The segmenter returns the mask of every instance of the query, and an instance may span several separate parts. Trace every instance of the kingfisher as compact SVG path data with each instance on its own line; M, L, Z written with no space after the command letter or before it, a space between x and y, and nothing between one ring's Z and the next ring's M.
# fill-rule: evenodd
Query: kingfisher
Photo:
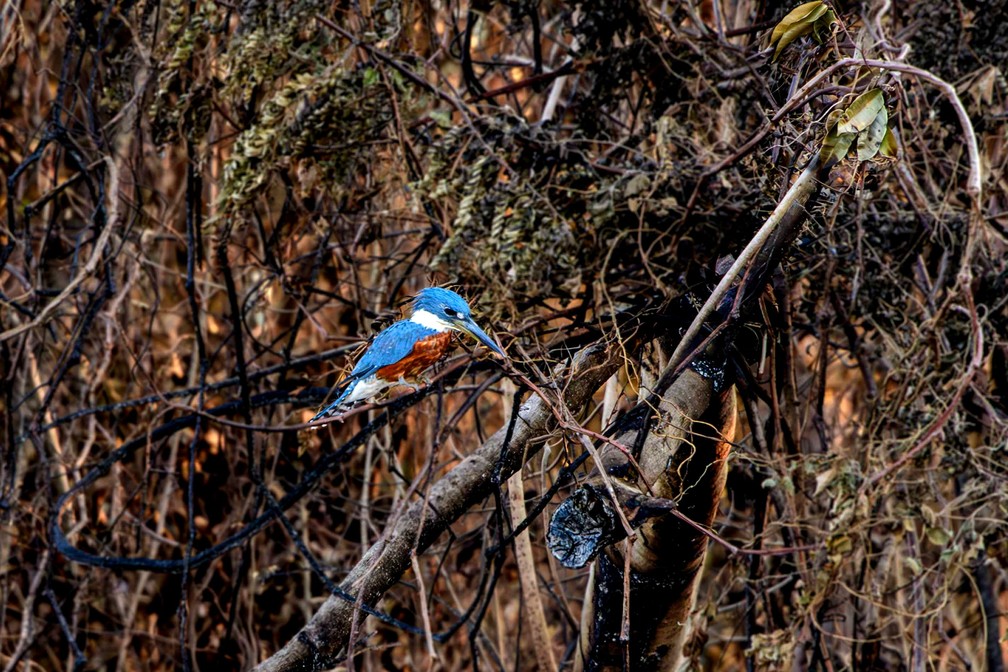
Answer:
M347 377L341 382L338 396L314 416L311 422L338 415L357 402L370 398L389 387L399 384L409 385L407 378L414 378L447 355L451 349L453 334L457 332L467 333L502 358L506 357L503 351L474 321L468 303L454 291L438 287L422 289L412 301L409 318L394 323L377 334L373 341Z

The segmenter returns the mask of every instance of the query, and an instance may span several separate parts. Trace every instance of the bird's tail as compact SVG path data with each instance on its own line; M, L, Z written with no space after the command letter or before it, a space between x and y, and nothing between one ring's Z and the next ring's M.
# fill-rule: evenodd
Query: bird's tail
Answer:
M311 419L310 424L319 420L340 415L345 409L345 400L353 390L357 383L357 379L349 379L345 384L343 388L334 400L323 408Z

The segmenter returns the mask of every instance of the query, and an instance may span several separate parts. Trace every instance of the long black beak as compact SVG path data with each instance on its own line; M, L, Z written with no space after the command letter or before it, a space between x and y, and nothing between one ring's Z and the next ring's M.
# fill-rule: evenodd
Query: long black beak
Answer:
M502 349L469 317L459 323L459 327L464 331L469 334L502 358L507 358Z

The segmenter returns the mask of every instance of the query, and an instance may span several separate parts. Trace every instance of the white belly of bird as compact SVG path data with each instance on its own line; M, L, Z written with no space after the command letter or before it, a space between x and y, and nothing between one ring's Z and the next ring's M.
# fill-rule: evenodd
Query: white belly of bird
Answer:
M342 401L343 404L350 405L359 401L363 401L369 399L388 387L389 383L378 379L375 374L367 378L359 380L351 391Z

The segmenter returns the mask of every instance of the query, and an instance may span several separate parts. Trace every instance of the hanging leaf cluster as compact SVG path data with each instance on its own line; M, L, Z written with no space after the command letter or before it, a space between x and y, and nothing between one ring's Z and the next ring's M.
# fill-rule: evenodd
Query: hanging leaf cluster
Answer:
M532 126L517 118L485 119L478 130L478 142L466 126L453 127L431 148L429 167L421 181L413 185L413 192L427 194L431 199L458 204L448 236L430 265L454 277L479 277L483 283L516 296L529 298L574 293L585 279L585 274L597 266L602 252L595 246L596 228L613 214L594 210L591 196L598 193L599 178L577 151L567 151L566 146L550 129ZM483 311L492 310L503 301L495 294Z
M882 91L876 88L861 94L847 108L835 110L830 116L827 123L828 132L820 150L820 159L826 167L831 166L845 158L856 139L858 161L866 161L880 154L889 158L895 158L897 151L896 138L888 127L888 115Z

